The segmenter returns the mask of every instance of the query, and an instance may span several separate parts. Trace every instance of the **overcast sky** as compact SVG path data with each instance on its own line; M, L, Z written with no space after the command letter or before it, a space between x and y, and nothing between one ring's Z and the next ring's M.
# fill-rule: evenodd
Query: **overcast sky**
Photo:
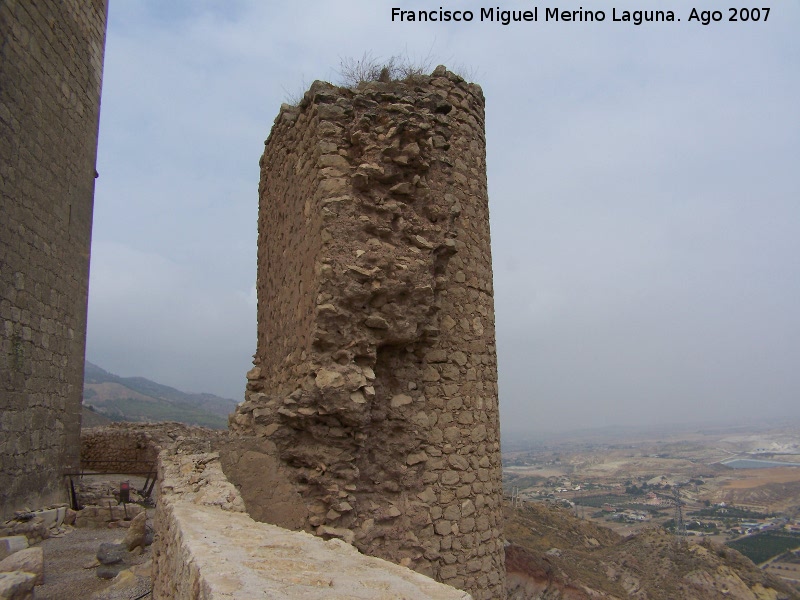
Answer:
M713 419L722 415L800 417L800 40L800 4L797 0L759 3L771 8L767 22L729 22L729 10L708 26L689 21L691 2L586 0L582 6L607 13L604 23L543 22L546 3L514 2L501 9L539 9L539 22L504 25L479 21L481 2L395 2L404 9L472 9L476 14L473 23L392 23L390 2L382 0L294 1L110 1L101 114L90 287L87 358L118 375L140 375L188 391L213 393L241 400L256 341L255 297L258 161L280 103L303 92L314 79L336 80L340 57L405 55L465 69L484 89L502 423L505 430L549 430ZM613 9L672 9L681 22L633 24L611 21Z

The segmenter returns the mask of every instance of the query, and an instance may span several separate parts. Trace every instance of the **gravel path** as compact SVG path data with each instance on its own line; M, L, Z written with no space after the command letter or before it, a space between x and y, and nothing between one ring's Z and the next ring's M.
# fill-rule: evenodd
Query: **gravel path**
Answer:
M97 578L95 571L97 549L102 542L111 542L120 541L126 533L126 529L98 529L77 528L69 529L61 537L52 537L43 541L45 584L36 587L36 600L87 600L91 598L107 600L134 600L140 597L144 600L150 600L151 596L147 593L151 588L149 574L138 573L133 583L121 591L109 590L114 580L105 580ZM131 556L129 563L133 565L139 565L151 559L152 553L150 547L141 556ZM139 573L143 569L134 569Z

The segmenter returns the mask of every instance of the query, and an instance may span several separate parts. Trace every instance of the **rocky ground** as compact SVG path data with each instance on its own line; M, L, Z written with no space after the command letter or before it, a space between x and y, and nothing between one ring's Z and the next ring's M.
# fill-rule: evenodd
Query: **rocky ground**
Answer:
M116 548L114 544L122 542L129 530L121 527L107 528L78 528L66 526L52 531L51 536L40 543L44 557L44 584L36 587L36 600L69 600L73 599L102 600L135 600L147 598L152 587L150 580L150 559L152 552L149 545L129 552ZM98 559L98 551L102 545L115 550L122 561L110 566L103 566Z
M126 560L127 574L124 570L115 580L102 579L97 576L97 570L100 564L96 557L100 543L121 541L126 532L121 529L109 529L69 528L64 534L44 540L41 544L44 554L45 584L36 588L36 600L70 600L74 599L113 600L124 600L149 599L150 586L149 563L151 556L150 546L141 554L128 556Z
M673 600L680 598L700 600L800 600L800 593L785 582L762 570L736 551L712 542L680 542L661 528L655 527L630 537L624 537L588 521L579 519L566 510L547 504L525 503L521 509L507 507L505 513L505 533L510 545L506 547L506 564L508 575L509 600L578 600L601 599Z

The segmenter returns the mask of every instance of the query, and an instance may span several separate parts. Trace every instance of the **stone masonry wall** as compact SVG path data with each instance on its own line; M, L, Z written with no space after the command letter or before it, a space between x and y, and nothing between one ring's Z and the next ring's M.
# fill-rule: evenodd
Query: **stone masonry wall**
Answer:
M0 230L0 490L0 517L26 505L37 506L67 498L61 472L78 466L81 400L83 376L88 279L98 125L106 17L106 0L6 0L0 3Z
M158 452L179 440L190 439L205 439L211 444L226 436L224 433L200 427L173 422L147 423L136 423L118 422L107 426L82 429L80 437L80 470L85 471L120 473L149 473L151 468L155 469Z
M258 344L245 401L231 417L231 431L264 436L274 443L309 511L303 527L322 536L343 538L364 552L403 564L483 599L504 597L503 540L501 530L501 475L493 299L485 157L484 101L481 89L438 66L432 75L405 82L370 82L350 90L315 81L298 107L283 106L267 141L261 163L258 272Z
M353 547L337 539L326 541L303 532L290 531L270 524L256 522L245 513L243 500L238 491L225 477L218 452L208 452L207 442L185 439L161 451L158 460L157 506L154 519L155 539L153 546L153 597L157 600L220 600L262 598L289 600L300 598L311 600L335 599L366 600L406 598L418 600L471 600L469 595L397 565L358 553Z

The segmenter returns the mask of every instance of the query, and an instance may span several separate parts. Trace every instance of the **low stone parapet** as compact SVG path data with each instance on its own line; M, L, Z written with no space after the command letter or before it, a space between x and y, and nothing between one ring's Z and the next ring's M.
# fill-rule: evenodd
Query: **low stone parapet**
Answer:
M265 598L276 599L357 599L406 598L438 600L471 600L470 595L401 566L361 554L352 546L339 539L324 540L304 532L296 532L253 520L247 515L241 495L223 474L218 453L179 446L161 451L158 462L157 504L155 522L153 597L159 599L223 600Z

